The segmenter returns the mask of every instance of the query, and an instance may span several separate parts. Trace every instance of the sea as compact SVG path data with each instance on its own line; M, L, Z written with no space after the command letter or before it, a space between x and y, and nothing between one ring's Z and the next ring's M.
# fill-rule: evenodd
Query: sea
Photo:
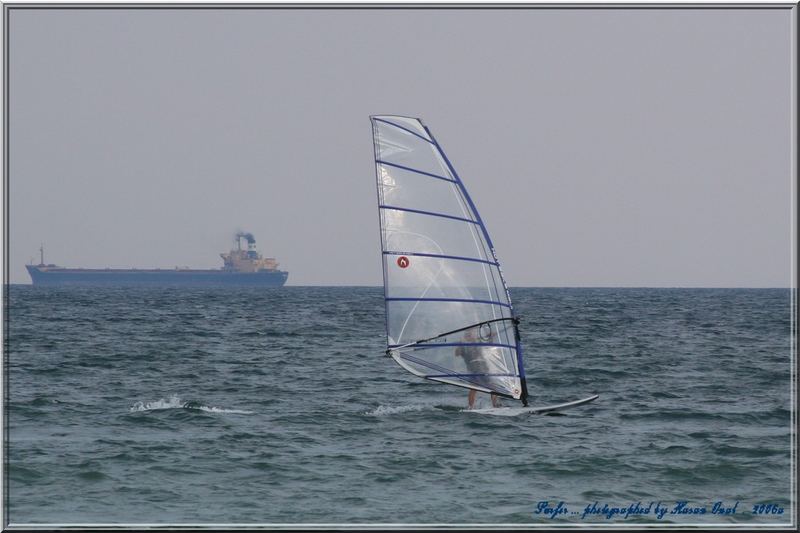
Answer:
M467 411L467 390L414 377L386 356L383 293L380 287L184 288L95 288L12 285L7 290L5 473L6 516L11 525L39 524L424 525L474 524L489 527L550 527L561 525L687 524L794 524L795 480L791 290L779 289L510 288L520 324L531 405L547 405L599 394L598 400L557 415L497 416ZM489 407L489 397L479 394L479 407Z

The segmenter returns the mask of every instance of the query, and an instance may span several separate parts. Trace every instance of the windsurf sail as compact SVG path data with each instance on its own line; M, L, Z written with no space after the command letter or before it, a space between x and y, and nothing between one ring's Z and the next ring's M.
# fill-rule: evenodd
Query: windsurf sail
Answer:
M417 118L382 115L370 117L373 131L381 237L388 354L404 369L423 378L517 399L527 406L527 391L516 317L491 239L479 214L462 181L429 129Z

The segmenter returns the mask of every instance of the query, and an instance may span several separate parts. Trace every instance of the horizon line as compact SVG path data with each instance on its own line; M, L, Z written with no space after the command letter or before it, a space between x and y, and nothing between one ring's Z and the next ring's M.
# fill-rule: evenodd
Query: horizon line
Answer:
M781 289L796 290L798 287L786 286L711 286L689 285L667 285L659 286L637 285L515 285L509 285L509 289L644 289L725 289L772 290ZM282 287L263 287L273 289L296 288L369 288L382 289L384 285L348 284L303 284L291 285L287 284ZM145 284L111 284L107 285L93 284L57 285L45 285L45 286L66 287L168 287L204 288L202 285L183 285L157 284L153 285ZM4 286L34 286L33 282L23 283L15 283L7 282ZM206 287L219 287L232 288L224 285L210 285Z

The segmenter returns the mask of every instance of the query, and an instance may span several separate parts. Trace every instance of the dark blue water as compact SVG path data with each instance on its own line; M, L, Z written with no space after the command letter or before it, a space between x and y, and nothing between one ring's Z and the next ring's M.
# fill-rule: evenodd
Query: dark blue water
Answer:
M8 341L9 395L9 520L13 523L512 523L572 522L790 523L791 319L789 290L596 289L511 289L520 316L532 405L543 405L600 393L600 400L560 416L526 415L508 418L466 412L466 390L416 379L386 357L381 288L181 289L10 287ZM671 510L681 500L707 513L628 516L582 515L587 505L627 506L660 502ZM562 502L570 511L553 519L536 511L540 501ZM738 508L732 515L711 514L715 501ZM763 503L785 511L754 516L752 506Z

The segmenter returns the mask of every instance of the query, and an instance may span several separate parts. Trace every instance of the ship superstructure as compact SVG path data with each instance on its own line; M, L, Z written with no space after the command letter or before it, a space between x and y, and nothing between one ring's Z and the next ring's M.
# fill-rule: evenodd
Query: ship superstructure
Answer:
M238 232L236 236L236 248L227 253L220 254L224 262L223 270L227 271L246 272L273 271L278 269L278 262L273 258L264 258L256 250L255 243L255 239L251 233ZM244 239L247 243L247 250L242 249L241 242Z

